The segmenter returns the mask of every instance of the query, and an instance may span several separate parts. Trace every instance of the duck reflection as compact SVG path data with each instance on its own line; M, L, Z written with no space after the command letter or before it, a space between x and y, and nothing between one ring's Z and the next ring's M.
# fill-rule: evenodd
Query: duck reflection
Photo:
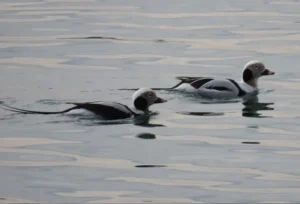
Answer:
M73 116L72 118L73 120L67 121L68 122L74 122L74 119L77 122L78 122L83 125L89 126L108 125L116 125L133 124L137 126L148 127L165 127L164 125L160 124L154 124L150 123L150 118L154 115L158 115L155 113L151 113L147 115L143 115L128 119L112 120L104 120L98 117L92 116L87 116L85 117L81 116L75 117ZM51 121L51 123L60 123L63 121ZM67 122L65 121L65 120L62 122Z
M165 165L157 165L153 164L155 165L147 164L145 165L137 165L134 167L139 168L157 168L168 167Z
M224 115L224 113L218 112L186 112L182 111L180 112L176 112L183 115L201 116L220 116Z
M244 107L242 110L242 116L245 117L263 118L267 118L272 116L265 116L261 113L259 113L259 111L272 110L274 110L274 108L268 106L275 104L273 103L263 103L259 102L257 95L254 95L250 97L244 99L243 103Z
M152 133L140 133L136 135L137 138L142 139L156 139L156 135Z
M156 115L154 112L153 114L147 115L145 115L139 116L133 119L133 124L137 126L148 127L166 127L162 124L156 124L150 123L150 120L151 116Z

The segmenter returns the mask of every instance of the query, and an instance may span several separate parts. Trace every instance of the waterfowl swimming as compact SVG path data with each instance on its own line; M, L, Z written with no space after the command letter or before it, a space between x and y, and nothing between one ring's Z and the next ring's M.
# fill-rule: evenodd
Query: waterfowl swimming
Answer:
M211 77L187 77L185 76L175 77L181 81L174 86L170 88L151 88L154 90L176 90L186 92L195 93L201 96L211 98L231 98L242 97L249 93L251 93L258 90L258 79L262 76L270 75L274 75L275 73L265 68L265 65L261 61L253 60L245 64L244 69L242 75L242 81L238 82L232 79L219 79ZM119 89L122 90L138 90L136 89Z
M54 112L38 111L34 111L16 108L6 105L2 104L5 108L7 110L19 113L26 114L61 114L70 113L77 110L84 110L84 111L92 114L97 115L106 120L113 120L130 118L136 116L142 115L148 112L150 106L154 104L167 102L165 100L157 96L153 90L149 88L141 88L135 92L132 96L133 108L129 108L128 106L115 102L96 102L74 103L66 103L74 105L74 106L68 109L61 111Z
M229 98L242 97L249 93L253 92L258 90L258 79L262 76L270 75L274 75L275 73L265 68L265 66L262 62L255 60L246 63L242 75L242 81L238 82L232 79L221 79L206 77L176 77L182 81L172 88L173 90L177 90L189 92L194 92L200 95L205 97L218 98Z

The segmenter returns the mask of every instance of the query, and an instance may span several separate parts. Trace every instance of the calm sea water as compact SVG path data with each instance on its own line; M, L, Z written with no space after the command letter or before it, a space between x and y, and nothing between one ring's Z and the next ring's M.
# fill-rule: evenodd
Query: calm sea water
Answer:
M97 121L58 115L22 115L0 110L0 202L90 202L125 202L184 203L215 202L295 202L300 200L300 166L298 162L300 153L300 71L299 67L300 37L300 2L289 0L258 0L246 1L224 0L167 0L163 1L117 0L27 0L11 1L1 1L0 12L0 62L1 66L0 83L0 101L20 108L55 111L67 108L66 101L95 101L99 100L114 101L130 104L132 91L121 91L120 88L150 87L169 87L178 82L174 77L182 75L195 76L215 76L239 79L245 62L255 59L262 60L268 68L276 72L276 76L260 78L259 84L261 91L254 103L244 103L240 100L232 101L209 101L163 91L158 92L168 103L153 106L152 110L159 113L150 118L148 125L134 124L131 120L118 124L104 124ZM183 114L188 112L197 112L193 115Z

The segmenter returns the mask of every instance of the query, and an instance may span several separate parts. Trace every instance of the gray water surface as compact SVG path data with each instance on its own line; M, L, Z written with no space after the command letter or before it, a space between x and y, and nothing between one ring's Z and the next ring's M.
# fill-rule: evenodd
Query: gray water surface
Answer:
M28 0L10 1L1 1L0 12L0 62L1 66L0 83L0 101L16 107L35 110L57 111L70 107L64 102L73 101L81 102L102 100L119 102L130 105L132 92L117 90L121 88L152 87L170 87L177 83L176 76L213 76L240 79L244 63L254 59L262 60L269 69L277 72L275 76L261 78L259 82L260 92L255 102L246 103L241 100L215 102L182 95L174 92L158 91L159 95L169 102L150 107L157 114L149 118L148 123L138 124L128 120L117 124L106 124L98 121L60 115L26 115L16 114L0 109L0 202L44 202L51 203L114 202L193 203L206 202L213 203L236 202L296 202L300 200L300 167L298 163L300 152L300 96L300 56L300 2L290 0L254 0L250 1L216 0L159 1L121 0Z

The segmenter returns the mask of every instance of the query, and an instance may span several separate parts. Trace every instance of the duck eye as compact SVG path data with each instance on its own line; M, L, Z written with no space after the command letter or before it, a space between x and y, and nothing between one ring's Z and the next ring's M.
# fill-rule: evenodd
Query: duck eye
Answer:
M259 69L259 66L258 65L254 65L254 69L257 69L255 70Z
M147 94L147 97L151 98L153 95L151 92Z

